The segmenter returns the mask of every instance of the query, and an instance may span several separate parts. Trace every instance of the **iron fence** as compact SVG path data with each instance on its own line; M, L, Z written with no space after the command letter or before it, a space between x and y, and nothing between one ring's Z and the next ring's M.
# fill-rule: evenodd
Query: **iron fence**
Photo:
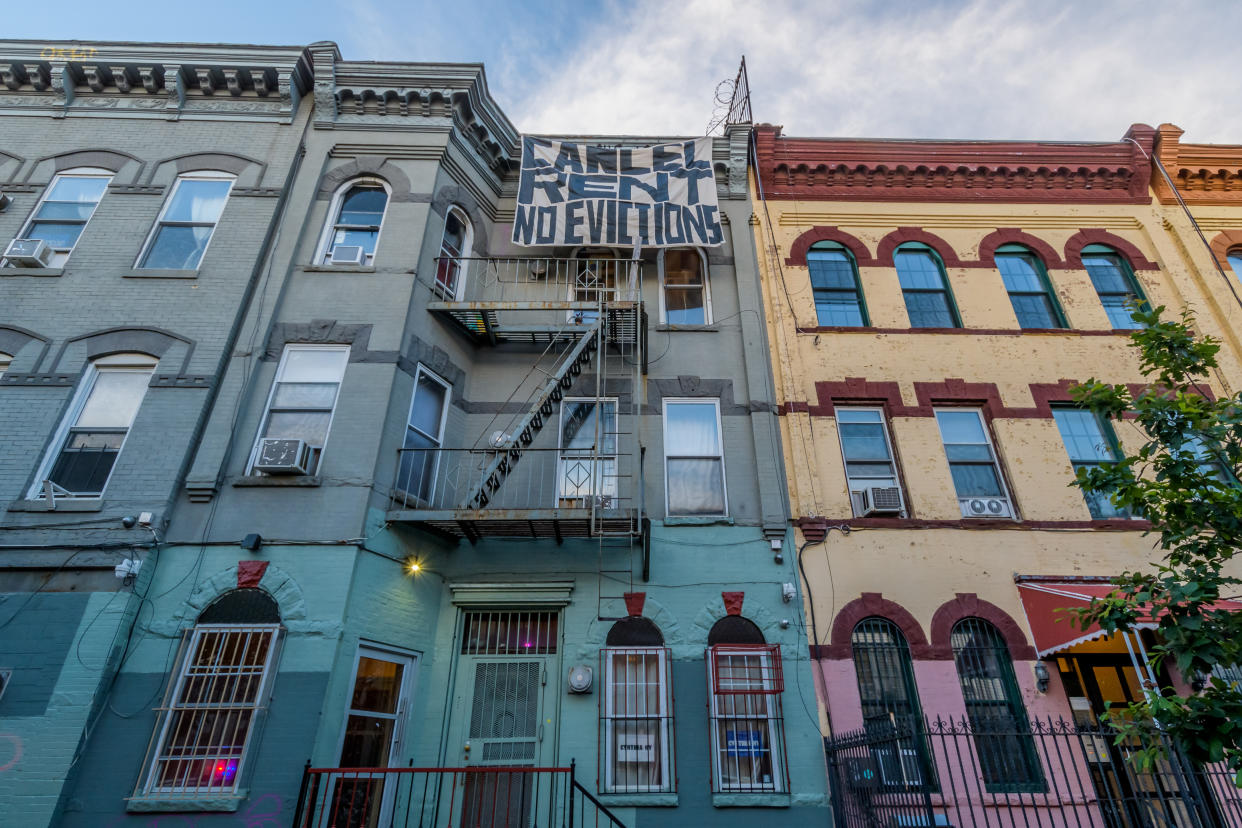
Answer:
M574 764L564 767L359 768L313 768L306 764L292 828L490 828L625 828L622 822L576 780Z
M1082 826L1105 828L1242 828L1242 793L1233 785L1233 775L1224 764L1198 765L1167 744L1167 754L1148 771L1129 761L1136 749L1111 728L1051 719L1024 721L1006 717L984 720L977 718L921 720L913 727L872 727L825 740L837 828L893 828L900 826Z

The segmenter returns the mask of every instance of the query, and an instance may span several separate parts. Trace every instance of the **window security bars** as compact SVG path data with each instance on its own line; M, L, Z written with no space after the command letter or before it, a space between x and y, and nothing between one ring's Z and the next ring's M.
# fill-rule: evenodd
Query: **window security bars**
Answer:
M710 748L712 752L712 788L714 792L747 793L769 793L788 791L788 776L784 761L785 745L782 703L783 681L779 645L725 645L712 646L707 653L708 672Z
M148 771L135 797L160 799L234 795L243 775L249 746L253 743L257 724L267 705L280 625L200 625L188 632L180 662L182 666L158 712L160 718L149 754Z
M995 626L979 618L965 618L956 624L951 633L951 645L969 721L974 732L975 749L987 790L992 792L1044 791L1044 784L1032 740L1013 734L1016 723L1028 721L1007 645Z
M534 655L553 654L557 653L558 627L558 614L554 612L498 611L494 612L466 612L462 640L461 655Z
M671 650L661 647L608 647L601 651L603 683L601 699L600 772L600 791L610 793L673 792L675 787L673 696L669 674Z
M1060 828L1242 828L1242 792L1233 785L1232 774L1224 764L1197 765L1168 744L1166 756L1148 773L1130 763L1135 747L1118 743L1118 733L1108 727L1079 725L1067 720L1021 718L1001 727L987 726L982 734L968 718L926 720L920 716L902 729L853 731L825 740L836 828L873 828L877 826L920 826ZM927 744L929 760L939 779L938 792L886 785L885 758L913 740ZM980 736L1030 744L1032 749L996 757L1010 765L989 765L977 748ZM1024 790L996 789L987 781L989 773L1015 774L1031 760L1041 776Z

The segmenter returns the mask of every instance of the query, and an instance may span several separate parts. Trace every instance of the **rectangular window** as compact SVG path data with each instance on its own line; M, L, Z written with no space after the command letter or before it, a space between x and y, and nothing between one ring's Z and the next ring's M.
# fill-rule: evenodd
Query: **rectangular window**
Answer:
M1225 487L1238 485L1238 480L1227 463L1227 459L1223 453L1215 453L1209 449L1208 444L1200 437L1192 435L1186 440L1186 446L1197 461L1199 472L1205 476L1213 479ZM0 374L3 368L3 357L0 355Z
M423 502L430 503L434 496L449 401L451 394L451 385L419 364L416 373L415 384L402 448L397 488Z
M711 323L710 301L708 292L705 260L700 251L693 249L671 249L662 251L661 260L662 300L663 321L670 325L706 325Z
M1105 463L1115 462L1121 458L1110 430L1093 412L1082 409L1065 407L1053 409L1054 417L1074 470L1098 467ZM1128 511L1116 507L1106 495L1094 493L1082 492L1093 519L1122 518L1130 517Z
M727 506L719 402L715 400L675 400L665 399L663 426L667 515L727 515Z
M961 326L949 290L946 275L941 268L940 262L928 249L899 250L895 255L894 259L911 327L953 328Z
M862 293L857 271L849 254L841 249L812 249L807 252L807 262L817 315L817 321L820 326L862 327L869 324L862 298Z
M196 270L207 248L226 203L233 183L233 177L195 175L178 178L159 216L140 261L140 268Z
M602 400L598 407L593 399L564 399L561 408L560 437L558 463L558 506L564 508L585 508L589 503L589 498L595 497L600 508L614 508L617 494L617 404L615 400Z
M46 459L31 490L30 498L44 498L47 494L46 481L50 481L54 497L99 497L103 492L137 412L143 400L156 363L154 359L143 355L116 355L97 359L88 369L54 443L54 453Z
M348 345L290 345L285 348L268 402L267 409L251 459L248 473L252 473L266 440L302 440L309 448L309 460L305 473L313 475L318 470L350 350Z
M657 647L608 647L603 650L603 737L601 743L604 748L602 791L613 793L673 792L675 786L672 737L673 732L672 697L669 676L669 649Z
M995 256L995 261L1009 296L1020 327L1024 329L1050 329L1066 327L1049 283L1040 263L1030 254L1013 252L1007 253L998 252Z
M43 240L53 252L50 264L57 267L64 264L107 189L112 174L106 170L57 175L44 193L19 238Z
M878 511L904 513L898 476L883 412L880 408L838 407L834 410L854 516L860 516ZM883 502L877 503L877 495Z
M781 696L784 690L782 664L779 645L731 645L714 645L708 652L709 706L709 723L713 768L713 790L720 792L773 793L788 790L783 755L784 741Z
M935 413L963 517L980 518L1004 518L1014 516L1000 470L998 461L985 425L981 411L974 409L937 409Z
M1134 329L1140 326L1131 318L1132 304L1142 298L1127 266L1118 255L1100 253L1089 255L1084 253L1081 258L1083 265L1088 273L1111 323L1113 329Z
M143 793L194 796L235 793L256 722L269 696L279 624L250 626L236 625L197 625L190 633L179 673L163 706L156 751Z

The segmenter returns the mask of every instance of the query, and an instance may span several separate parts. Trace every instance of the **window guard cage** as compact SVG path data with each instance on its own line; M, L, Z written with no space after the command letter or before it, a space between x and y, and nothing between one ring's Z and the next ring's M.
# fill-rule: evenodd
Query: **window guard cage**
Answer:
M709 688L709 759L712 793L776 794L790 790L782 701L784 686L779 644L729 644L712 645L707 652Z
M599 695L600 727L597 787L601 793L619 794L668 793L676 792L676 734L671 669L672 659L671 648L654 646L604 647L600 652L602 685ZM651 688L650 667L655 669L656 687ZM622 661L623 674L618 673L617 662ZM614 688L624 695L614 694Z
M713 680L713 695L765 694L778 695L784 692L783 668L779 644L719 644L709 648L709 659ZM760 656L757 666L749 659L739 661L728 659L729 655Z
M130 800L178 800L243 797L254 765L246 761L252 748L261 739L285 630L283 626L270 624L200 624L184 631L174 663L176 672L169 675L161 704L155 708L156 720L136 786ZM195 690L185 687L197 679L199 698L216 694L218 686L228 688L227 671L200 671L192 676L194 648L201 635L217 634L267 637L267 649L258 674L258 686L250 702L236 702L240 680L232 685L232 701L204 704L177 702ZM192 727L195 733L190 755L172 756L168 748L179 733L188 733ZM172 765L172 785L160 780L161 769ZM233 744L202 742L210 738L225 739L229 727ZM179 713L186 713L191 727L178 728ZM187 784L196 767L199 778L197 784ZM244 670L236 669L232 677L245 680ZM236 651L232 651L244 660L246 653Z

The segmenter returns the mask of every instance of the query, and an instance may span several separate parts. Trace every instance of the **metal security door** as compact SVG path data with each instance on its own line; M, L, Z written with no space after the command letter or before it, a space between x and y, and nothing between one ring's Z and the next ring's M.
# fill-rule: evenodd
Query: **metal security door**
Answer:
M460 657L457 702L455 714L463 764L472 770L466 773L458 797L461 828L527 828L548 814L548 784L539 784L539 774L504 769L531 768L550 765L551 746L555 743L547 678L556 654L558 615L553 612L467 612Z

